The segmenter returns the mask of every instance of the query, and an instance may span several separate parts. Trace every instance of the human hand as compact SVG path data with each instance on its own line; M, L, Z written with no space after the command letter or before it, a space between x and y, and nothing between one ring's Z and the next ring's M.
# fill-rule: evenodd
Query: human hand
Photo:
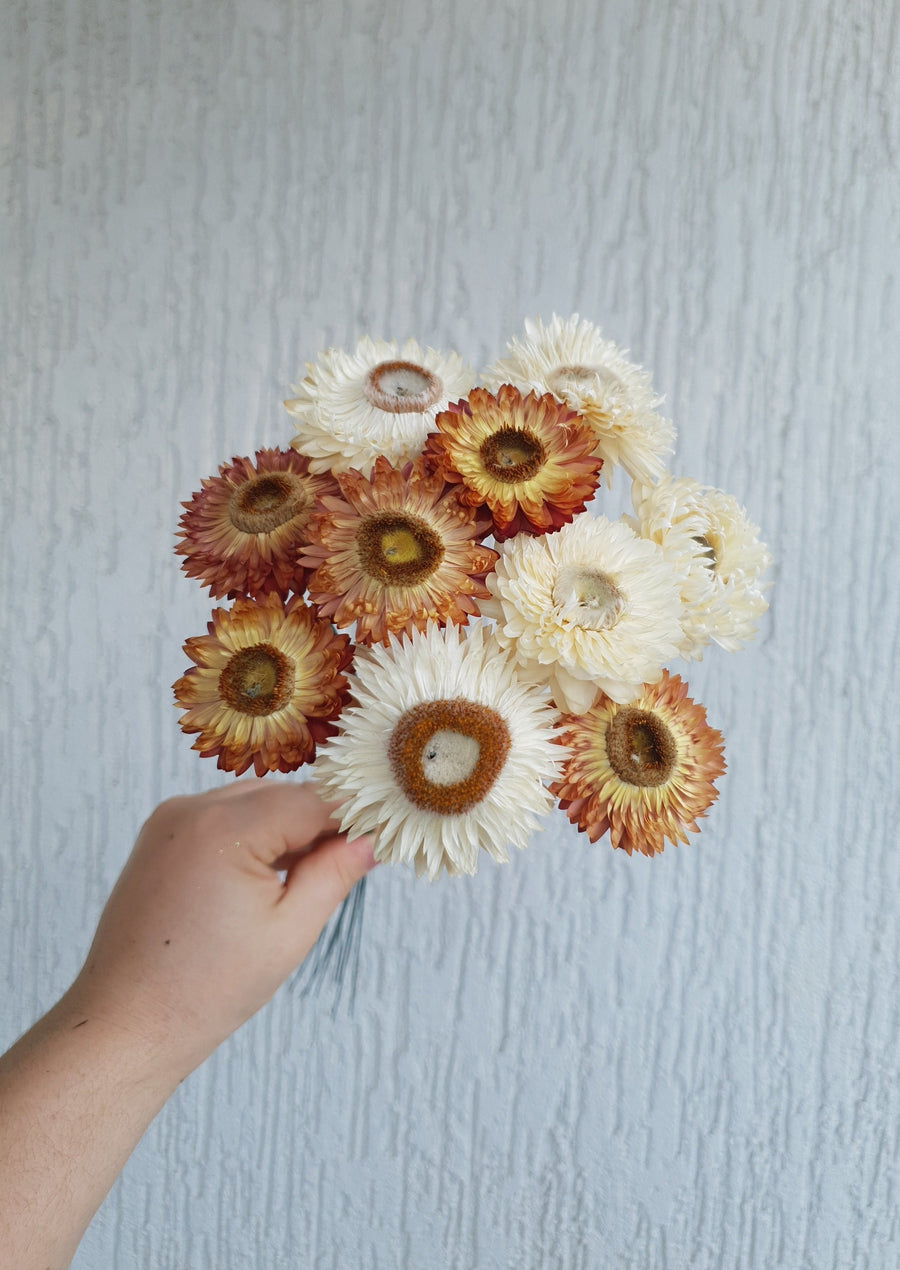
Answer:
M158 1053L158 1060L184 1075L262 1006L309 951L334 908L374 864L370 839L347 840L330 817L330 808L309 785L246 780L204 794L174 798L160 805L147 820L103 913L86 964L67 995L83 1011L133 1031Z

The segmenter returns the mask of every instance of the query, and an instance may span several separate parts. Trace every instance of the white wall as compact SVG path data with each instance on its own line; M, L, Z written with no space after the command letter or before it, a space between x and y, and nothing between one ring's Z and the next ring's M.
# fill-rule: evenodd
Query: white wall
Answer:
M162 796L222 780L179 733L168 687L186 666L180 642L203 629L210 605L170 554L180 503L221 460L291 438L281 401L305 359L364 334L419 338L484 364L529 315L582 312L649 366L681 433L673 469L730 490L748 505L778 559L772 610L750 652L710 655L688 678L726 738L729 773L700 839L650 862L586 843L557 813L531 851L469 879L430 886L382 868L369 888L358 1004L336 1014L288 989L183 1086L148 1134L85 1239L75 1270L237 1270L244 1267L585 1268L877 1267L898 1265L898 749L894 663L898 650L898 103L897 14L892 4L831 0L524 0L520 3L266 0L11 0L2 19L5 242L2 309L0 740L0 1049L68 985L141 819Z

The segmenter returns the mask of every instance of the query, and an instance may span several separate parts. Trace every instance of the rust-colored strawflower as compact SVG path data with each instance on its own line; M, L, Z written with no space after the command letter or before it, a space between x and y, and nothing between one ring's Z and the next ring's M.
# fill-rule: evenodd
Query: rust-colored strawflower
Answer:
M425 453L440 461L446 480L460 485L460 500L473 507L487 507L493 519L493 533L499 542L521 532L540 535L558 529L585 508L597 487L603 459L594 453L596 439L576 413L549 394L524 396L513 385L500 385L496 395L483 388L474 388L466 400L452 404L436 417L436 430L427 439Z
M260 601L239 597L231 609L215 609L206 635L188 639L183 649L195 664L174 685L176 704L186 710L179 721L184 733L199 734L192 747L204 757L217 757L219 768L239 775L252 766L260 777L268 771L290 772L314 758L317 745L336 732L335 722L350 692L344 672L351 660L353 651L348 636L335 633L330 623L296 595L285 604L273 593Z
M490 598L483 581L498 554L478 541L484 529L473 509L464 505L438 472L429 472L422 460L396 470L381 456L375 462L370 480L353 470L337 474L342 498L326 496L306 527L310 543L301 553L300 564L315 571L309 581L309 598L341 629L355 623L358 643L386 642L390 635L424 628L429 620L462 625L479 613L478 601Z
M644 686L642 693L631 703L621 706L602 693L585 716L563 715L559 724L560 740L568 746L571 754L563 766L562 777L550 787L571 821L595 842L609 829L611 846L652 856L663 851L665 842L688 842L688 831L699 832L698 820L718 796L713 781L725 771L722 734L708 725L704 708L687 697L688 684L665 670L659 683Z
M258 598L273 591L285 599L290 591L303 593L308 574L297 562L298 548L306 543L305 526L319 496L338 490L331 476L310 474L308 459L293 450L264 449L257 452L254 460L240 457L220 466L219 475L202 481L202 489L193 495L181 517L177 553L185 557L181 569L207 586L212 597L247 595Z

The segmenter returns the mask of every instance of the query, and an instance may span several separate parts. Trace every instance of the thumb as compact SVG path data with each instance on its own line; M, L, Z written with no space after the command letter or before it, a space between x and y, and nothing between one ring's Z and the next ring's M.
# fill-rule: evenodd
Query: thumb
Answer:
M375 866L372 839L367 836L350 840L343 834L324 840L312 850L301 856L287 874L280 906L309 940L310 947L339 903L345 899L355 884Z

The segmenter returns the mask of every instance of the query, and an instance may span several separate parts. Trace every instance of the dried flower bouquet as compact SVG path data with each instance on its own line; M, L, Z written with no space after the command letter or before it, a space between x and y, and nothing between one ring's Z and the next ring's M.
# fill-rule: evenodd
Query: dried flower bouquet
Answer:
M341 803L344 830L374 835L377 859L411 864L419 875L474 873L482 850L502 862L510 845L523 847L554 800L593 842L608 833L611 846L651 856L686 838L717 796L714 782L725 770L722 739L668 662L701 657L711 642L733 652L750 640L765 609L769 554L743 508L729 494L668 473L664 462L676 437L646 374L578 315L533 323L478 380L456 354L364 338L354 352L323 352L285 404L297 427L290 447L226 462L184 505L177 548L185 573L231 604L215 610L206 635L188 639L184 649L193 664L174 686L182 730L226 772L290 772L309 762L324 794ZM632 479L633 514L612 520L592 510L601 480L609 486L616 466Z

